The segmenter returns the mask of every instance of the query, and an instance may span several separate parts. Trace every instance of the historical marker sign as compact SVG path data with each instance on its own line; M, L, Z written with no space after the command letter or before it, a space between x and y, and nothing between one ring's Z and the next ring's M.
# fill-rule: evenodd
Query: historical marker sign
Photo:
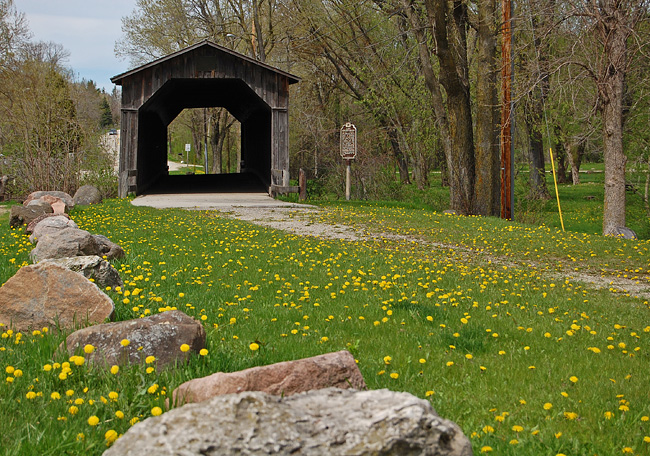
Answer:
M355 159L357 154L357 131L356 127L352 124L348 122L341 128L340 135L340 152L342 157L347 160Z

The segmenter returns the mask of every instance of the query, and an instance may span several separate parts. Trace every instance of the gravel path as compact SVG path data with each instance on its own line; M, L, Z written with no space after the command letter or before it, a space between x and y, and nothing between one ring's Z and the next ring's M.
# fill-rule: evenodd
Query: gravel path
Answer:
M319 221L319 213L323 210L312 205L302 207L231 207L217 209L220 213L226 216L303 236L310 236L328 239L338 239L350 241L381 239L388 239L398 242L416 242L428 247L453 250L461 255L466 255L470 261L481 257L494 263L517 267L530 267L528 263L520 264L513 258L496 257L489 253L480 252L460 246L425 241L411 237L377 232L371 233L364 229L339 224L335 225L327 224ZM608 290L615 294L626 294L646 300L650 300L650 284L625 278L581 272L566 271L561 273L544 273L557 279L567 279L583 283L591 288Z

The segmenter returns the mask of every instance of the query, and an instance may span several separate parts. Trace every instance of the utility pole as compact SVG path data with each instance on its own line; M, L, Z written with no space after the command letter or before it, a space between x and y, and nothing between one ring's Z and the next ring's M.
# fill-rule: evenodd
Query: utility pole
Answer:
M512 0L502 0L502 99L500 145L501 157L501 218L509 220L513 219L512 207L514 196L514 187L513 183L514 173L514 144L512 140L513 124L513 114L511 94L511 90L513 71L512 48Z

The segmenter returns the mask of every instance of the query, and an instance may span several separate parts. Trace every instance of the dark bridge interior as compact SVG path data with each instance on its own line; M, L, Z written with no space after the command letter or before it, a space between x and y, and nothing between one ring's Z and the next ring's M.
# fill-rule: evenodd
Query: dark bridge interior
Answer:
M139 153L137 166L141 181L150 183L143 189L143 193L187 193L210 192L263 192L268 191L271 178L271 108L241 79L173 79L168 81L139 109L138 144ZM183 176L169 175L167 169L167 127L185 108L222 107L228 110L241 124L241 144L242 172L238 174L214 174Z

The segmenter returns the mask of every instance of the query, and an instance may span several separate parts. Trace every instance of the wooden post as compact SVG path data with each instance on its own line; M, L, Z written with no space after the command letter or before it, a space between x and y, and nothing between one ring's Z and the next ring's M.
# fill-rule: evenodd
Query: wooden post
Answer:
M513 172L513 165L512 120L513 114L511 100L512 62L512 31L511 0L502 0L502 50L502 102L500 139L501 159L501 218L512 220L512 210L513 188L512 184Z
M305 201L307 197L306 188L307 180L305 171L301 168L300 167L299 174L299 200L301 201Z
M346 160L346 187L345 192L346 196L346 200L349 201L351 197L351 160Z

